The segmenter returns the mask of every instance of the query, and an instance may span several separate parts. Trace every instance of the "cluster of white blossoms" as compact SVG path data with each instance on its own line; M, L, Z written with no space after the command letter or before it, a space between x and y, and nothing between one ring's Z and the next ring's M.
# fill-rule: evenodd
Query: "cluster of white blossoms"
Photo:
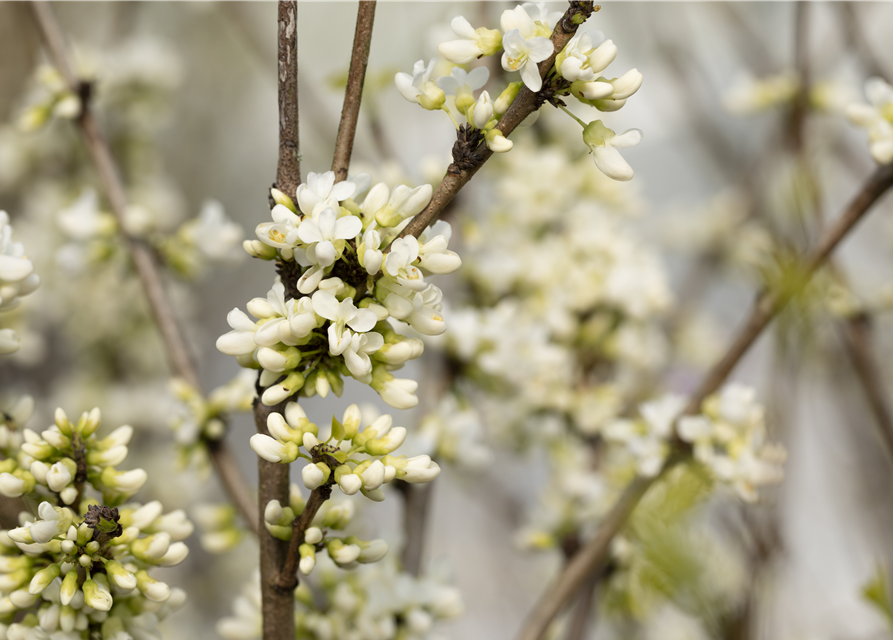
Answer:
M118 471L115 467L126 458L132 428L124 425L103 438L96 437L100 416L96 408L73 423L58 409L54 426L39 434L24 428L20 448L6 447L0 475L0 493L9 498L25 497L37 504L37 517L22 511L19 528L0 532L0 634L7 638L78 640L88 635L119 640L153 637L159 620L184 604L185 594L148 575L153 568L178 565L187 557L188 549L182 541L191 535L194 527L180 510L164 514L162 504L156 501L141 505L128 500L146 481L145 470ZM27 417L26 405L15 420Z
M468 128L479 131L491 152L503 153L512 150L513 144L498 127L500 118L509 108L523 87L535 93L543 92L544 98L564 109L561 97L572 96L582 103L603 112L618 111L642 84L642 76L635 68L615 79L601 75L616 57L618 50L613 42L584 23L561 51L556 52L550 37L563 12L548 12L544 3L526 3L502 12L499 29L475 28L462 16L455 17L450 25L458 39L441 43L437 50L443 58L456 66L449 75L433 80L434 58L426 65L422 59L415 63L412 74L397 73L395 81L402 97L428 110L444 110L458 127L454 113L465 118ZM596 165L604 174L616 180L631 180L633 171L617 150L638 144L642 138L641 130L632 129L617 135L600 120L585 123L567 112L584 127L583 140L593 154ZM501 51L501 67L508 72L519 72L521 80L509 83L494 101L486 89L475 98L473 93L486 85L490 73L484 66L468 71L463 67L482 57L496 55ZM556 54L554 65L543 79L538 64Z
M72 120L80 116L82 107L81 100L68 86L64 78L57 69L47 65L41 65L34 74L38 87L36 91L39 95L19 116L18 125L23 131L33 131L42 127L53 117Z
M893 163L893 87L881 78L873 77L866 82L865 93L870 104L852 104L847 107L846 114L853 123L867 130L872 158L879 164L888 164Z
M22 244L12 240L12 229L8 214L0 209L0 311L12 309L18 305L20 297L28 295L38 287L40 279L34 272L34 266L29 258L25 254L25 250ZM0 329L0 354L9 354L19 349L19 338L11 328Z
M361 430L362 415L357 404L348 406L340 422L333 415L330 433L323 439L316 424L311 422L297 402L288 402L283 414L273 412L269 415L266 427L271 435L256 434L251 437L250 445L260 457L271 462L289 464L301 457L309 462L302 470L303 483L309 490L337 484L343 493L351 495L361 492L369 499L379 502L385 498L381 486L397 479L410 483L423 483L434 479L441 472L439 467L427 454L411 457L390 455L403 444L407 433L404 427L394 427L391 416L383 415Z
M236 308L226 318L233 330L219 338L216 345L221 352L237 357L240 365L260 370L261 401L270 407L300 392L303 396L341 394L345 374L373 387L390 406L401 409L417 406L416 381L396 378L390 373L423 353L423 341L400 334L396 329L407 326L423 335L435 336L445 332L441 291L427 280L428 275L453 273L462 264L458 255L448 249L451 232L448 222L437 222L418 237L400 235L402 230L432 199L430 184L413 188L403 185L390 189L382 182L369 189L371 181L367 173L336 184L334 173L311 174L296 192L297 207L286 194L274 190L273 222L261 223L256 230L258 240L244 242L245 251L256 257L276 261L279 278L265 298L253 298L246 307L255 320ZM368 191L360 204L354 200Z
M614 421L603 430L606 440L624 445L635 459L638 473L647 477L653 477L661 471L671 451L676 437L692 446L695 459L708 468L718 482L732 487L741 499L752 503L758 499L757 487L780 482L783 476L782 466L786 457L783 447L768 442L763 407L756 403L756 390L737 384L731 384L705 400L699 415L681 415L686 403L685 397L668 395L656 400L639 405L639 418Z
M437 574L415 577L399 570L396 561L384 561L371 566L366 566L348 574L336 573L331 565L321 563L321 578L319 587L313 590L303 583L295 591L296 604L295 615L296 637L348 640L384 640L392 637L407 640L423 640L437 637L437 622L459 617L465 608L458 590ZM234 605L234 616L222 619L217 625L217 633L227 640L258 640L262 635L261 601L259 579L257 575L243 590Z

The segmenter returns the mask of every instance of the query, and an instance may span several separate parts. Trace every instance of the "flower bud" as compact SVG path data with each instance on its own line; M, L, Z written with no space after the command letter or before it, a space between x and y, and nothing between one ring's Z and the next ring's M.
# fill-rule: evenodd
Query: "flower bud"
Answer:
M64 578L60 590L60 600L63 605L69 605L77 592L78 592L78 581L77 570L72 569Z
M313 544L304 544L300 545L299 550L300 556L299 569L303 575L309 575L315 566L316 562L316 552Z
M637 92L643 81L643 76L636 69L632 69L619 78L614 79L609 81L614 86L614 91L612 98L616 100L623 100L628 98Z
M60 575L61 571L59 564L54 563L39 571L35 574L30 583L28 590L29 594L36 595L42 593L53 580Z
M110 610L113 603L112 597L109 591L100 587L100 586L94 579L87 579L82 586L85 604L97 610L106 612Z
M500 95L493 105L494 111L497 115L503 115L511 105L518 94L523 85L522 81L510 83L504 91Z
M289 463L293 462L297 459L299 452L298 447L294 442L283 443L263 434L254 434L249 441L251 447L257 454L261 458L270 462L279 463Z
M312 526L307 528L304 538L306 543L313 545L317 544L323 540L323 534L321 530L317 527Z
M485 133L486 143L489 149L495 153L504 153L510 151L513 147L513 142L504 137L499 129L491 129Z
M597 74L601 72L615 60L618 51L617 47L612 40L606 40L593 51L589 55L589 65L592 72Z
M266 260L271 260L277 257L277 248L265 244L259 240L246 240L243 241L242 246L246 253L255 258Z
M302 469L302 479L306 488L313 490L327 482L331 472L328 466L324 463L320 462L321 463L309 464Z
M473 117L474 121L474 126L479 129L483 129L490 121L494 114L494 106L487 91L483 91L474 107Z
M281 191L275 188L271 188L271 196L276 204L286 206L292 213L298 213L295 205L292 199L287 195Z
M137 587L137 581L134 574L126 570L121 564L114 560L110 560L104 564L107 573L118 588L125 590L131 590Z
M342 540L335 538L325 542L329 556L339 565L348 565L354 562L359 558L361 551L359 546L352 544L345 545Z
M365 448L366 452L370 455L376 456L390 454L402 445L406 436L406 429L402 427L397 427L390 430L386 436L372 440L366 443ZM383 468L382 470L382 479L383 477Z
M138 589L146 598L154 602L165 602L171 597L171 591L168 585L164 583L151 578L145 570L140 570L136 575Z

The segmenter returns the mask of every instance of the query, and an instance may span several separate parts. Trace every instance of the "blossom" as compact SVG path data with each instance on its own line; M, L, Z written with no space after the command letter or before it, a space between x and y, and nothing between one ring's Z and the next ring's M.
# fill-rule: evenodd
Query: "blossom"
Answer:
M443 107L445 100L445 92L430 80L434 68L435 60L431 59L426 67L423 60L418 61L414 64L412 76L398 71L395 77L395 82L400 93L407 101L416 103L428 110L436 110Z
M595 162L600 171L610 178L621 181L631 180L634 174L632 169L617 150L633 146L641 142L643 135L640 129L630 129L619 135L605 126L600 119L590 123L584 129L583 135L584 141L593 153Z
M243 256L237 249L242 241L243 231L241 226L228 219L221 203L215 200L205 200L197 220L192 221L185 226L185 235L204 255L213 260L225 260Z
M114 233L116 225L113 217L100 211L96 191L90 188L84 188L78 198L73 204L57 213L56 220L58 225L65 235L74 240L83 241Z
M315 255L319 266L326 267L331 266L337 257L339 251L335 243L356 237L362 229L362 222L358 217L350 215L339 217L332 208L326 208L313 218L305 218L298 229L298 236L303 242L310 243L315 247Z
M450 62L459 65L470 63L478 57L495 55L501 48L501 33L497 30L489 29L482 27L475 30L463 16L457 16L450 23L451 29L458 36L457 40L447 41L439 44L437 48L440 55Z
M455 252L447 250L452 231L449 222L441 220L429 227L419 236L419 263L422 268L429 272L436 274L448 274L457 270L461 265L461 259Z
M554 52L554 45L548 38L536 36L536 37L525 38L517 28L507 32L503 38L504 52L502 58L502 68L507 71L520 71L521 77L524 83L531 91L536 92L542 88L542 79L537 64L547 59Z
M384 227L394 227L404 220L420 213L430 202L433 192L431 185L426 184L413 188L403 185L399 185L391 192L384 183L378 183L370 190L360 208L364 214L374 218L377 223Z
M351 298L346 298L339 303L335 296L324 291L318 291L312 295L312 303L315 312L322 317L328 319L331 323L328 330L329 342L329 351L331 355L340 355L351 345L352 334L347 327L362 333L370 330L375 324L377 319L374 313L368 309L358 309Z
M282 249L294 247L298 242L298 228L301 222L301 217L284 205L276 204L271 211L272 223L266 222L259 224L256 228L256 234L259 240L269 246Z
M322 173L309 173L305 182L298 186L296 193L299 209L306 215L312 215L318 204L322 203L333 209L338 209L338 203L352 197L357 192L357 183L347 180L335 184L335 175L333 171L329 171ZM366 174L360 174L357 178L364 178Z
M473 91L482 88L489 78L489 69L485 67L478 67L469 72L460 67L454 67L449 76L440 77L437 81L437 85L448 95L454 95L456 99L456 108L463 113L474 103Z
M384 341L381 335L375 332L359 333L353 335L349 344L343 352L345 363L351 374L356 378L361 380L371 375L372 367L369 355L378 351L383 345Z
M865 92L870 104L851 104L846 109L846 113L851 122L868 130L871 157L880 164L888 164L893 162L893 87L882 79L874 76L866 82Z
M399 238L391 244L391 250L384 259L384 273L394 279L400 284L412 290L420 291L429 286L424 281L421 271L413 264L419 258L419 243L415 237L410 236L403 238Z
M578 29L561 53L556 58L556 66L562 77L571 82L578 81L590 82L616 58L617 48L611 40L605 41L603 32L590 29Z

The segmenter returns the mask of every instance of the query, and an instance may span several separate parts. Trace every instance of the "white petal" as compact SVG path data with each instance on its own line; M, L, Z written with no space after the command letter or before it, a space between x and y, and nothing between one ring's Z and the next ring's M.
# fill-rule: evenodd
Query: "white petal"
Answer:
M520 71L521 77L525 85L533 92L538 92L542 86L542 80L537 65L530 60L529 60L521 67Z
M362 221L356 216L351 215L340 218L335 222L334 233L334 239L354 239L362 230Z
M347 323L354 330L362 333L371 330L377 322L377 317L373 311L363 308L365 309L358 309L354 318Z
M445 59L454 64L467 64L478 58L482 53L479 47L475 41L466 39L453 40L440 43L437 48L439 54ZM448 85L457 85L456 81L449 77L443 77L437 80L437 85L446 92L454 94L459 86L452 87L452 91L445 86L442 86L441 81Z
M615 148L606 146L600 146L595 148L593 152L596 165L602 173L615 180L622 181L627 181L632 179L634 174L632 169Z
M643 138L643 132L638 129L630 129L625 131L621 135L616 135L613 139L609 141L609 145L619 149L632 147L640 143Z

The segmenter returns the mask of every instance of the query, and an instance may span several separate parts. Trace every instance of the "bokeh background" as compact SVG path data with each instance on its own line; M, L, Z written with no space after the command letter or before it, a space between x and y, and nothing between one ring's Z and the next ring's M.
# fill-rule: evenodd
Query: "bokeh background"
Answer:
M873 168L864 133L847 122L841 110L847 103L864 101L863 82L874 74L893 80L893 5L886 3L606 3L592 20L620 47L616 68L639 68L646 81L624 110L603 116L610 128L642 128L644 143L623 153L637 173L633 187L642 210L631 224L662 256L675 298L692 322L690 355L666 369L664 388L684 394L731 335L761 283L734 271L704 268L697 249L712 241L730 251L746 238L715 222L722 209L739 205L793 248L807 247L815 235L800 224L819 186L822 217L835 217ZM274 179L277 152L276 5L271 2L65 2L54 5L81 70L95 79L100 110L136 198L164 230L196 215L207 198L217 200L250 238L255 225L267 218L267 190ZM752 585L750 627L737 638L866 639L888 637L884 619L864 599L860 590L893 554L893 468L833 323L803 314L764 336L732 377L756 387L768 408L770 425L789 450L785 482L760 504L723 510L742 532L743 549L769 545L765 555L744 553L740 562L744 582ZM31 426L47 424L57 404L74 414L98 404L111 427L128 422L139 428L134 460L151 471L145 499L158 496L169 509L222 499L214 478L176 470L169 422L175 410L159 341L143 320L139 295L123 275L72 274L56 256L66 241L52 221L95 178L71 123L56 122L36 133L22 133L14 124L37 90L35 71L44 58L27 5L0 2L0 200L45 282L14 318L24 342L19 353L0 362L0 390L7 396L32 392L39 404ZM475 474L446 467L435 485L426 558L440 566L463 593L467 614L443 628L454 638L511 638L561 562L560 555L519 550L515 535L547 476L541 452L514 453L496 448L492 463ZM448 120L404 102L392 83L393 74L434 56L455 14L493 26L508 2L382 3L378 10L352 171L367 170L378 180L436 181L447 165L454 135ZM354 3L299 3L300 112L303 171L324 171L330 164L354 28ZM213 347L230 309L266 292L273 274L268 264L247 258L239 263L213 265L188 278L172 277L171 288L197 354L207 391L232 379L239 367ZM256 566L257 548L248 538L227 556L210 555L193 539L190 558L168 582L188 588L191 605L164 624L169 638L208 637ZM893 202L887 199L842 247L838 264L848 275L855 297L872 307L876 355L890 376L893 251ZM547 106L536 123L515 136L563 141L572 156L585 153L576 123ZM400 500L395 499L362 511L362 527L398 546L401 533ZM343 398L309 399L309 417L324 421L355 401L383 405L370 388L348 381ZM249 415L233 417L228 437L247 476L254 479L256 464L247 439L255 431ZM805 70L814 92L800 142L794 139L790 87ZM668 613L635 637L694 638L698 634ZM476 195L460 197L457 216L484 215L487 167L475 179ZM436 399L425 397L417 410L395 413L395 422L411 428ZM437 365L423 359L408 366L406 378L437 377ZM107 339L123 324L132 333L125 347ZM805 179L795 157L804 148L814 172Z

